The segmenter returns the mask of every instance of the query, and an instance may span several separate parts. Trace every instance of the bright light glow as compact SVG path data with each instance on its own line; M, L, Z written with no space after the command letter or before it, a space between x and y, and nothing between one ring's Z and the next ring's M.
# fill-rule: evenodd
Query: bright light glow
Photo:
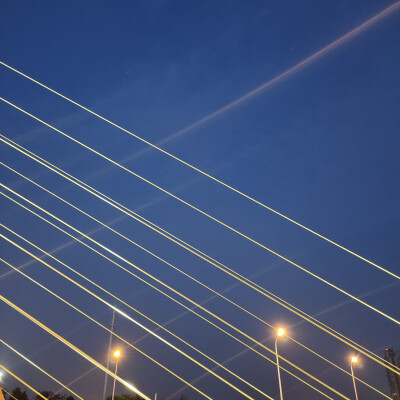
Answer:
M352 356L351 361L354 365L355 364L358 362L358 357L356 356Z
M121 352L120 350L116 350L113 352L113 356L116 358L119 358L121 356Z
M285 330L283 328L279 328L277 331L277 336L280 337L284 335L285 334Z

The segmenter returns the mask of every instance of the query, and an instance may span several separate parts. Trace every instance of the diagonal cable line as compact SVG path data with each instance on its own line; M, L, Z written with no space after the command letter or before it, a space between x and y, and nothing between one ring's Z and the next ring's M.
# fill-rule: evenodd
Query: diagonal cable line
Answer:
M166 231L150 221L142 217L138 214L95 189L50 163L33 153L0 134L0 140L37 162L97 197L98 198L136 220L194 254L208 263L234 277L240 282L250 287L294 313L345 343L354 348L375 361L397 373L396 369L400 372L400 368L394 367L385 360L367 349L309 315L255 283L214 259L187 243Z
M187 274L168 262L135 242L92 216L44 187L0 161L0 165L2 165L31 183L35 185L81 213L115 233L126 240L137 246L178 271L202 286L206 288L217 296L222 298L270 328L276 331L276 327L272 325L233 301L206 285ZM346 370L310 348L286 334L286 337L296 343L296 344L310 352L341 371L350 376L352 375ZM357 377L356 378L358 381L381 395L388 397L377 389L370 385L366 382ZM46 252L42 249L40 249L41 252L54 259L68 268L70 268L62 263L62 262ZM181 339L154 321L151 321L161 328L165 330L170 334L182 341ZM137 312L139 312L120 299L116 298L114 295L110 295L120 302ZM221 368L225 369L225 367L214 360L212 361ZM0 226L15 234L14 232L0 223ZM92 284L104 291L104 289L93 282L89 280ZM37 248L39 248L25 239L22 239ZM193 346L184 341L183 342L187 345L193 348ZM84 279L88 280L85 276ZM239 376L238 379L242 379Z
M276 362L270 359L266 356L228 332L218 326L192 310L172 298L171 296L167 295L168 297L192 312L221 331L237 341L249 349L253 351L265 359L272 363L276 365ZM66 276L59 271L55 268L40 258L31 253L27 250L10 239L1 234L0 233L0 237L10 243L35 259L55 272L63 276L70 281L72 281L72 279ZM283 367L279 367L284 371L288 373L297 379L323 395L328 398L331 399L331 398L312 385L302 379L288 370ZM287 362L291 365L298 369L305 374L315 380L313 376L295 365L287 360L283 356L278 355L281 359ZM328 385L321 381L317 381L322 385L328 388L336 393L342 397L348 400L348 398L344 396ZM121 312L112 305L108 304L109 307L121 313ZM122 312L121 316L126 316L126 314ZM266 348L262 343L261 346ZM158 291L163 292L157 289Z
M24 241L44 254L48 257L51 258L66 268L90 283L122 304L123 304L148 320L179 340L181 341L213 362L220 368L222 368L253 388L255 390L268 397L267 395L238 376L233 373L223 365L217 362L206 355L187 342L183 340L167 329L133 307L121 299L108 291L71 267L33 243L4 225L0 223L0 226ZM347 371L319 354L303 345L299 342L287 335L287 337L299 345L308 350L333 366L345 373L351 376ZM358 378L355 378L361 383L365 385L379 394L385 396L384 394L366 382ZM259 319L273 329L277 328ZM11 268L15 269L15 268L10 265Z
M164 343L209 373L210 373L232 388L237 391L245 397L249 399L254 400L253 398L241 390L219 375L214 372L203 364L199 362L195 359L153 331L146 327L118 308L109 303L79 283L63 274L60 275L87 293L94 297L99 301L108 307L116 311L117 313L143 329L148 333ZM9 263L4 260L0 258L0 261L2 261L12 268L16 272L18 272L22 275L38 285L52 294L55 295L55 294L31 278L26 274L21 271L19 271ZM36 259L32 254L25 249L21 249ZM272 400L274 400L264 393L260 391L264 396ZM7 240L9 239L0 234L3 239ZM11 241L9 242L15 245L17 244ZM42 263L48 267L47 263ZM53 266L52 270L55 271L56 270ZM144 315L142 312L141 314L143 317Z
M18 400L17 398L10 393L5 389L2 387L0 389L6 393L10 398L11 399Z
M183 339L152 319L129 304L125 301L105 289L73 268L61 261L30 241L23 237L1 223L0 226L24 241L58 263L62 265L69 270L105 293L132 310L136 313L145 318L160 329L164 330L166 332L200 354L204 357L211 361L219 367L223 369L264 396L270 398L269 396L253 385L218 362ZM15 271L25 276L23 272L11 265L11 264L0 258L0 261L2 261ZM109 306L108 302L106 306Z
M28 319L35 324L54 337L60 341L75 352L100 369L104 372L111 376L112 378L117 380L128 389L133 392L140 396L145 400L153 400L140 391L134 386L118 376L98 362L93 358L63 337L38 320L27 312L22 309L2 295L0 293L0 300ZM0 365L0 368L5 368ZM43 398L47 400L49 399Z
M383 304L379 305L375 302L373 298L370 297L369 299L363 298L365 296L360 296L360 291L359 291L354 287L350 286L352 285L346 286L351 283L349 282L341 280L344 279L347 275L345 274L336 276L338 277L336 278L329 278L329 274L327 273L325 269L322 269L318 268L318 264L316 263L311 263L307 265L307 263L305 263L305 266L309 268L310 267L311 267L310 269L316 272L320 275L327 278L327 279L333 281L331 282L338 283L340 287L342 284L344 289L348 289L351 293L356 294L357 297L371 303L371 304L379 306L378 307L378 308L382 307L382 311L386 311L387 310L390 315L391 313L391 311L387 309L385 310L385 308ZM254 236L253 237L257 239L262 239L260 240L262 243L269 244L267 240L265 240L266 238L260 235L257 235L257 232L252 233L254 232L251 230L251 226L250 225L250 230L243 230L243 232L248 233L250 233L250 236L254 234ZM239 220L232 220L232 222L230 222L231 220L229 219L224 220L228 222L233 226L238 227L241 229L240 227ZM181 193L183 198L187 199L191 202L190 197L186 197L185 193L180 192L179 190L173 190L175 189L171 190L173 193L177 194ZM286 253L289 257L290 258L295 261L299 260L299 258L296 257L290 253ZM85 208L86 206L86 204L84 205L78 201L76 204L82 204L83 208L91 211L93 209L89 208ZM247 272L245 268L243 271L244 271L243 273L248 275L252 280L253 278L253 277L249 275L252 273ZM92 142L95 148L97 148L101 150L101 147L97 147L98 142ZM225 179L229 179L226 181L231 183L232 182L233 182L233 185L237 184L240 182L235 183L234 180L235 182L234 178L233 181L230 182L229 178L229 177L227 178L222 178ZM210 210L212 209L208 209L208 207L206 204L204 207L204 210L208 211L209 210L211 211L211 215L214 212ZM187 157L188 155L189 154L184 151L182 154L183 158ZM40 198L39 204L43 204L45 208L46 206L46 202L44 201L43 203L41 202L42 198ZM228 320L232 317L232 321L235 322L235 319L230 315L228 313ZM265 197L261 197L261 200L266 201L270 201ZM158 181L157 177L155 175L155 179L154 181L158 183L161 183L161 181ZM202 203L198 203L195 199L193 202L193 204L199 205ZM265 212L265 210L260 209L259 211L257 206L255 206L257 208L258 212ZM309 220L305 219L304 221L306 224L310 222L311 223L311 220ZM379 254L377 254L377 260L374 261L377 261L378 263L380 262L379 258ZM395 312L393 312L393 316L398 318L400 319L398 315L397 316ZM346 245L352 246L352 244L351 243L347 241L347 244L345 240ZM333 234L333 237L336 241L336 239L343 240L336 236L336 238ZM167 257L166 255L166 259L173 259L174 257L171 258L169 254ZM60 211L60 216L65 216L66 218L66 214L64 214L61 212ZM243 322L239 319L238 321L237 319L237 323L240 324ZM218 176L218 173L212 172L210 172L216 176ZM369 267L365 269L365 273L369 271L367 270L371 268ZM347 302L348 303L353 301L352 299L348 299ZM318 313L313 316L320 318ZM112 154L107 152L109 151L104 151L104 154ZM128 166L125 162L121 162L121 164ZM323 233L322 227L318 228L317 226L317 230L320 229ZM152 174L151 174L149 175L148 176L152 179L153 179ZM213 281L211 286L214 286L215 282L216 281ZM155 247L154 246L155 251L158 251L159 249ZM358 337L359 340L363 340L363 338L362 337ZM83 229L84 232L88 232L89 231L84 229L86 228ZM165 282L168 282L167 278L162 278L165 279ZM83 136L76 136L77 138L81 138ZM292 228L294 228L298 230L298 227L293 227L292 225ZM324 231L329 235L332 233L328 233L328 231ZM91 144L91 141L87 141L88 144ZM138 143L133 143L132 146L134 146ZM54 124L56 125L54 126L58 126L58 122ZM60 191L57 190L57 192L62 193L62 190ZM250 259L246 262L250 262L251 264L251 259ZM323 349L318 346L318 350ZM129 141L130 138L126 139L125 137L125 140ZM141 240L142 238L140 237L139 239L139 237L136 239ZM284 249L282 253L283 254L285 254L285 251ZM276 205L277 207L281 207L281 205ZM358 262L361 260L356 260L352 260ZM196 276L196 273L193 273L193 276ZM296 302L295 304L299 306L301 306ZM351 329L350 328L350 332L347 328L347 330L350 334ZM28 189L27 192L27 193L31 193ZM9 186L13 187L14 185L12 184ZM171 186L166 186L164 187L168 188ZM31 195L27 195L28 199ZM164 196L160 196L160 198L166 197ZM173 226L172 224L172 232L174 228L173 229L174 224ZM16 211L14 210L10 210L11 212ZM216 213L215 216L218 216L218 213ZM47 244L48 244L46 241L46 247L48 247ZM131 247L131 250L136 250ZM177 265L180 265L177 260L176 262L178 263ZM400 275L398 271L393 271L396 272ZM69 212L69 210L65 210L65 209L63 210ZM332 249L337 251L339 249ZM373 255L371 255L371 257L376 257ZM302 261L300 260L300 264L302 264ZM157 271L156 275L160 272L158 271ZM260 283L260 281L261 280L256 279L256 281L258 280ZM67 183L67 188L69 184L70 183ZM385 263L383 260L382 259L382 263ZM20 79L18 76L16 79ZM37 89L40 91L41 89L42 88ZM83 139L84 142L87 139ZM191 160L190 158L190 154L189 156L189 160ZM33 197L32 195L32 199L36 199ZM103 214L101 214L101 217L103 217ZM225 217L223 217L222 219L223 221ZM131 237L135 237L135 233L134 235ZM237 270L241 271L243 270L239 269ZM269 318L269 316L266 316L266 318ZM354 332L357 332L357 330L354 330ZM313 346L316 343L312 343ZM47 93L43 94L46 96ZM229 191L228 195L231 194ZM233 263L234 266L235 262L235 260ZM62 125L58 127L61 127L62 129ZM118 160L118 158L114 158L117 160ZM254 206L255 205L253 203L252 206ZM234 225L237 223L239 225ZM128 254L128 259L130 257ZM267 283L266 283L266 285L270 285ZM189 293L191 292L187 292L191 295L193 295ZM34 88L32 89L36 89L38 88ZM86 179L88 178L84 178L82 179ZM67 196L66 194L66 198L68 198ZM122 233L122 229L121 227L121 231ZM133 256L132 259L133 260L134 260ZM281 263L277 263L275 264L279 264ZM160 273L160 277L162 276ZM232 294L232 298L234 297ZM239 299L239 303L241 302ZM261 312L259 315L261 316ZM318 372L316 375L318 376ZM289 212L287 209L288 214ZM88 235L92 236L91 234ZM27 108L28 110L30 109L28 108ZM38 114L39 116L41 115L39 114ZM78 149L77 149L78 151L80 150ZM84 175L83 173L82 177ZM239 186L238 186L239 188L241 187ZM37 192L35 191L34 191L35 193ZM72 218L71 221L73 221ZM79 224L75 225L78 226L78 225ZM115 237L114 240L116 240ZM325 244L327 244L326 241ZM346 255L349 256L349 254ZM363 267L365 267L364 264ZM267 270L267 269L268 268L264 269ZM281 274L281 273L282 272L278 273ZM357 315L357 314L358 313L354 314ZM396 1L398 0L393 0ZM68 128L67 131L68 133ZM42 153L45 154L47 153ZM208 167L203 167L206 168ZM221 189L224 190L226 189ZM53 209L56 210L58 209ZM111 226L113 225L112 223ZM119 247L114 247L117 248ZM124 253L119 253L122 254ZM50 287L52 286L51 284ZM250 308L251 310L251 305ZM256 313L257 315L257 310ZM372 323L371 320L370 322ZM269 342L264 342L267 343ZM94 109L96 109L95 107ZM107 115L106 113L105 115ZM200 163L199 165L201 165ZM132 169L134 169L133 167ZM30 187L29 189L31 189ZM249 193L251 193L250 191ZM51 199L50 201L52 201ZM94 215L96 215L95 213ZM66 220L68 220L67 218ZM105 219L104 221L106 221ZM86 223L88 223L87 221ZM287 223L286 221L285 223ZM309 225L311 226L313 225ZM101 227L100 229L102 229ZM94 235L93 237L95 237ZM152 248L151 246L150 248ZM207 249L206 251L208 251ZM64 254L66 254L65 252ZM127 254L129 253L125 253ZM385 264L381 264L383 265ZM167 273L169 273L168 271ZM397 282L399 282L398 280ZM265 286L267 287L269 286ZM230 297L229 295L228 297ZM97 368L96 366L95 368ZM79 110L78 111L79 113ZM112 141L111 142L112 144ZM192 160L193 162L193 159ZM203 178L204 180L204 177ZM89 180L88 181L89 183ZM242 199L243 201L243 198ZM49 209L50 211L50 208ZM56 213L57 215L57 212ZM128 235L129 237L129 234ZM314 238L315 240L315 237ZM112 245L111 246L112 248ZM340 250L339 251L340 253ZM45 259L46 261L46 258ZM106 285L107 287L107 284ZM194 293L193 294L194 296ZM254 324L254 321L253 322ZM361 331L360 332L361 334ZM194 340L194 337L193 338ZM357 397L357 394L356 395Z
M260 346L270 352L275 354L275 352L263 344L257 341L237 328L208 310L198 304L167 285L160 283L167 287L172 291L203 310L236 331L255 343L256 345ZM139 278L134 274L127 270L119 264L111 260L99 252L77 239L78 241L121 268L137 278ZM279 355L279 358L286 362L293 367L315 380L315 377L297 366L285 358ZM14 200L13 201L42 219L49 223L46 219L33 212L27 208L23 206ZM237 340L238 339L234 337L219 327L212 323L211 324L220 330ZM185 307L191 312L197 315L201 318L209 323L211 323L191 309ZM317 380L318 382L334 391L337 393L336 391L321 381ZM133 264L114 253L114 254L132 266L134 266ZM60 230L69 235L69 234L58 227L50 222L50 224ZM171 299L181 305L183 304L176 301L176 300L167 295ZM165 295L163 292L151 285L150 286L154 288L160 292ZM11 241L0 234L1 237L10 242ZM255 351L252 347L247 346L250 350ZM48 265L41 260L42 259L36 258L46 265ZM100 243L100 247L107 249L103 246ZM140 278L139 279L145 283L147 282ZM95 242L97 241L92 240L89 237L88 239ZM265 358L269 361L272 361L267 358L263 356ZM71 227L71 229L76 230L75 228ZM31 253L27 253L34 257ZM10 199L12 199L7 196L4 196ZM1 191L0 194L4 195ZM47 212L44 209L43 212ZM244 343L238 340L242 344ZM57 219L59 218L52 216ZM150 274L145 273L146 275ZM83 235L85 234L79 233ZM160 282L159 280L156 281ZM259 352L256 353L260 354Z
M20 206L58 229L73 238L99 255L128 273L151 287L180 305L229 336L274 364L277 364L265 356L261 353L256 351L251 347L214 323L208 320L200 314L196 312L192 309L186 306L161 290L116 262L103 254L57 226L18 202L1 192L0 194L9 199ZM276 353L262 343L258 341L214 313L204 307L163 282L135 265L127 260L122 259L131 266L137 269L157 282L195 306L205 312L254 343L276 356ZM323 382L317 379L311 374L282 356L279 354L279 358L317 382L335 392L343 397L340 393ZM38 257L37 257L3 235L0 234L2 238L38 260L38 261L52 269L48 264ZM69 227L81 234L94 243L98 243L81 232L69 225ZM105 246L98 244L102 249L108 250ZM59 219L57 217L53 216L55 219ZM65 278L70 280L71 278Z
M44 400L49 400L49 399L45 397L39 392L26 382L11 371L4 366L5 365L0 364L0 369L2 369L17 380L32 391L38 396ZM4 296L1 296L0 294L0 298ZM13 396L12 396L12 397L16 398Z
M167 371L171 373L180 380L184 383L189 386L207 399L211 400L211 398L191 384L168 369L163 367L161 363L157 361L157 362L152 358L132 344L97 321L66 300L32 278L28 275L20 271L18 272L29 280L61 301L65 304L72 308L79 313L98 325L129 346L152 361L157 363L157 365L161 366ZM1 261L6 264L17 272L18 269L11 264L4 260L0 258L0 262ZM73 280L68 279L85 291L90 292ZM30 255L36 259L38 258L34 255L21 247L20 249ZM101 300L107 307L113 308L113 306L105 301ZM99 300L101 298L93 294L91 294ZM253 399L247 395L249 399ZM120 314L122 312L119 310Z
M281 367L282 370L293 376L298 380L308 386L315 390L326 397L331 400L334 400L318 389L314 387L299 377L295 375L291 372L287 370L283 367ZM73 269L67 266L67 265L56 259L60 263L73 271L75 271ZM6 262L10 267L19 271L18 268L14 267L10 264ZM266 359L269 360L269 359L260 353L258 353ZM84 276L77 272L75 272L81 276ZM92 369L87 372L93 371L93 367ZM27 241L29 243L33 245L34 246L31 242ZM27 274L21 273L25 276ZM56 273L57 271L58 270L54 269ZM273 363L275 362L271 360L272 364ZM119 336L117 335L113 334L115 335L113 336ZM30 278L28 277L28 279L32 279ZM107 331L111 332L110 330ZM118 299L117 296L116 299Z
M117 124L51 88L7 64L1 61L0 64L18 74L89 113L118 129L130 135L136 139L157 150L223 186L277 215L350 254L392 276L400 280L400 277L392 272L349 249L335 241L323 235L254 198L215 177L192 164L178 157L127 129ZM287 70L253 90L226 105L214 112L196 122L172 135L175 137L203 124L242 103L257 94L276 84L319 58L360 33L383 18L400 8L400 0L393 4L358 26Z
M236 278L240 282L250 287L254 290L260 293L317 327L380 364L398 374L400 369L398 367L394 367L384 359L350 339L297 308L286 301L273 294L245 277L235 272L230 268L206 255L192 246L170 234L169 235L173 237L168 237L168 232L159 227L155 224L138 215L138 214L117 202L95 189L38 156L7 138L0 134L0 140L37 162L56 173L110 205L136 220L189 251L210 264L224 271L229 275Z
M83 398L76 393L54 377L36 364L17 350L13 347L0 338L0 343L1 343L31 365L33 366L48 377L78 398L78 399L83 400L85 400ZM2 259L0 258L0 261L7 263Z
M46 263L40 258L35 256L31 253L25 249L0 234L1 237L6 240L15 245L21 250L33 257L38 261L45 265L51 269L55 272L60 273L58 270ZM310 384L294 374L289 371L283 367L279 367L284 371L291 375L300 381L326 397L329 399L333 400L333 399ZM122 316L127 317L127 315L107 302L106 305L115 310ZM123 341L131 347L132 347L129 343L119 336L117 334L113 333L114 336ZM266 357L260 353L255 351L269 361L276 364L275 362ZM345 399L350 400L338 392L331 388L334 392L338 394ZM22 272L20 273L32 281L34 280ZM90 317L87 317L102 327L103 326ZM46 288L39 284L42 288L49 292L51 292ZM329 387L321 381L320 383L324 386ZM109 332L112 333L108 328L104 328ZM69 304L71 306L75 309L77 308ZM192 386L191 387L198 391L197 389ZM133 348L135 349L141 352L137 348ZM17 270L17 268L13 267L12 268ZM70 277L66 279L71 280ZM59 299L61 298L57 295L56 295ZM270 398L267 394L266 397ZM6 262L10 267L10 264ZM207 373L211 373L208 370ZM242 344L243 342L238 341ZM1 258L0 260L4 262ZM248 345L247 347L251 349ZM308 375L312 377L309 373ZM183 381L187 384L189 383Z
M375 312L397 324L400 325L400 321L355 296L304 267L275 251L258 241L243 233L231 226L188 202L137 173L124 166L89 146L58 129L12 103L0 97L0 100L6 103L25 114L62 135L67 138L83 147L116 166L147 183L157 189L189 207L217 223L238 235L295 267L320 281Z
M300 317L323 330L369 357L384 366L396 372L394 369L400 370L398 367L394 367L381 357L338 332L288 302L284 300L242 275L204 253L170 233L126 207L107 196L47 161L2 135L0 133L0 140L42 165L56 173L110 205L165 237L207 262L211 265L225 272L229 275L236 278L239 282L248 286L284 307Z
M202 310L235 331L272 354L276 355L275 351L266 346L262 343L256 340L230 323L209 310L200 304L194 301L169 285L166 284L159 279L155 277L136 265L127 260L83 233L42 208L34 203L13 191L0 183L0 185L10 191L30 204L41 210L41 211L55 219L97 245L125 262L132 267L138 270L158 283L162 285L171 291ZM321 381L317 379L306 371L282 356L278 357L293 367L319 383L333 391L337 394L343 396L333 388ZM93 252L94 251L132 275L136 277L137 276L131 273L131 272L109 258L105 256L100 252L92 248ZM25 250L24 250L2 234L0 234L0 237L11 243L12 243L33 257L36 257ZM44 261L38 258L40 262L46 265ZM10 198L6 194L5 197ZM0 191L3 196L5 195ZM18 204L15 200L14 202Z

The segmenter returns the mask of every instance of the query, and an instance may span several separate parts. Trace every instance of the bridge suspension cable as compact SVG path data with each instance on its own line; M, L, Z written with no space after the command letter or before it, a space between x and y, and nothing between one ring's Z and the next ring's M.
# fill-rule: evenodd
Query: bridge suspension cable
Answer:
M357 343L331 328L282 299L263 288L249 279L243 276L221 263L213 259L185 242L142 217L138 214L124 206L78 179L67 173L60 168L54 165L21 146L11 140L0 134L0 141L2 141L11 147L25 155L54 172L98 198L132 218L172 241L213 266L225 272L229 275L236 278L240 282L248 286L312 324L363 354L396 373L400 375L400 369L393 366L385 360Z
M389 270L349 249L335 241L323 235L279 211L215 177L201 169L158 146L129 130L123 127L88 108L26 74L9 65L4 62L0 61L0 64L12 71L49 91L80 108L118 129L126 133L154 149L161 152L171 158L205 176L226 188L269 211L316 236L359 259L380 270L400 280L400 276ZM398 2L384 10L376 16L366 22L326 47L305 60L298 65L306 64L317 55L324 53L329 49L333 48L345 38L349 37L372 22L400 7L400 2ZM284 73L278 76L279 79L292 72L293 67ZM270 83L275 82L274 78ZM266 85L262 85L262 89Z
M47 372L42 368L36 364L13 347L4 341L4 340L0 339L0 343L1 343L9 349L11 350L21 358L37 369L55 382L71 393L79 399L84 400L84 399L71 389L58 380L53 376ZM10 266L6 261L1 258L0 257L0 261L9 265Z
M47 189L31 179L0 161L0 165L2 165L21 177L68 205L112 232L118 235L166 264L207 289L216 295L243 311L257 320L275 331L277 328L253 313L201 282L191 276L162 258L137 243L101 221L95 218L78 207L67 201L53 192ZM352 376L351 373L328 359L316 351L306 346L289 335L286 335L287 338L306 350L318 357L349 376ZM231 374L236 375L224 366L203 353L156 322L152 320L150 321L155 324L168 333L211 360L221 368L225 369ZM140 314L140 312L122 300L87 278L83 276L83 278L100 289L113 297L119 302L130 308L134 311ZM355 377L356 380L390 400L391 398L359 378ZM70 268L61 261L56 258L25 239L23 239L33 246L38 249L49 257L54 259L68 268ZM15 232L1 224L0 225L4 228L18 236ZM239 376L235 376L246 384L250 384ZM73 272L81 276L82 275L73 269ZM259 389L252 387L258 391Z
M112 263L153 288L173 301L180 305L210 324L256 353L260 355L268 361L276 365L276 362L270 359L230 333L220 327L192 309L186 306L169 295L132 272L103 254L62 229L57 228L72 237L82 244ZM196 302L192 300L178 291L167 285L158 279L126 260L125 261L130 265L138 269L148 276L195 306L199 308L215 318L254 343L271 353L275 355L275 352L268 347L253 338L225 320ZM346 398L333 388L328 385L303 369L282 356L278 355L280 359L315 381L331 390L340 396ZM0 235L2 238L36 259L40 262L56 272L54 268L40 258L31 253L10 239L1 234ZM97 242L88 237L84 233L80 232L71 226L71 229L78 231L80 235L96 243ZM17 204L29 211L31 210L0 192L4 196L10 199ZM34 214L43 220L47 221L46 219L31 211ZM57 227L57 226L48 221L52 226ZM71 278L67 277L65 278L71 281ZM101 244L100 247L105 248ZM43 212L49 213L48 212L43 210ZM291 374L296 377L298 376Z
M53 130L109 162L155 188L196 211L224 227L277 257L320 281L348 297L373 311L390 320L396 324L400 325L400 320L397 319L387 314L357 297L349 292L332 283L326 279L284 256L258 241L247 235L235 228L204 211L178 196L156 184L148 179L117 162L105 155L53 126L37 117L27 111L7 100L1 97L0 100L8 104L21 112Z

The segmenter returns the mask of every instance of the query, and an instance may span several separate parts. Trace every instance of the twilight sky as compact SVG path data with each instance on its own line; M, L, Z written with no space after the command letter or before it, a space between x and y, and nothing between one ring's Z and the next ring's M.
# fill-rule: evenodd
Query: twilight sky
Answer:
M296 66L397 2L384 0L290 1L186 1L170 0L101 2L72 0L67 2L0 2L0 60L30 76L223 181L391 271L400 274L400 112L400 6L396 9L271 85L230 108L223 108ZM214 258L382 357L385 347L400 348L399 325L369 309L94 154L2 101L0 105L0 133ZM0 96L215 217L396 319L400 319L400 281L314 236L157 151L0 65ZM116 256L123 257L231 323L271 349L274 345L274 331L133 245L6 168L6 164L257 315L269 324L286 326L292 337L347 370L351 349L153 231L1 142L0 182L115 252L84 241L133 272L133 268ZM279 398L276 367L108 261L8 199L0 195L0 223L72 267L184 339L272 397ZM0 293L97 360L105 362L109 334L0 261ZM91 364L1 302L1 338L67 385L92 368ZM241 395L118 314L114 331L214 399L243 399ZM108 327L111 322L111 309L1 238L1 257ZM120 376L138 387L144 394L173 400L182 394L193 400L202 396L116 338L114 346L122 346L124 355L118 367ZM354 397L351 378L287 339L280 343L280 354L349 397ZM40 390L61 388L0 343L0 363ZM101 399L105 374L96 369L70 385L72 389L87 400ZM385 369L362 355L355 374L388 395ZM325 398L284 372L282 378L285 399L307 400ZM115 301L49 258L44 259L109 302ZM212 369L213 364L161 331L157 333ZM265 398L219 368L215 371L257 399ZM39 257L42 253L0 226L0 233ZM119 302L117 306L153 331L156 327ZM359 383L360 399L374 400L378 395ZM5 374L0 384L10 390L20 384ZM2 192L37 212L38 210L2 187ZM117 394L126 391L117 383ZM324 389L334 399L341 397ZM138 276L154 283L139 271Z

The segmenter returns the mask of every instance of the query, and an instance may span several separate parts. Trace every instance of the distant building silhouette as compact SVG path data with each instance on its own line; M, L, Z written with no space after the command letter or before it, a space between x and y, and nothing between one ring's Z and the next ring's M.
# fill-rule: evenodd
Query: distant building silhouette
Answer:
M386 369L391 396L393 400L400 400L400 382L399 375L395 373L389 369ZM395 366L400 368L400 351L395 352L394 350L387 348L384 356L385 360Z

